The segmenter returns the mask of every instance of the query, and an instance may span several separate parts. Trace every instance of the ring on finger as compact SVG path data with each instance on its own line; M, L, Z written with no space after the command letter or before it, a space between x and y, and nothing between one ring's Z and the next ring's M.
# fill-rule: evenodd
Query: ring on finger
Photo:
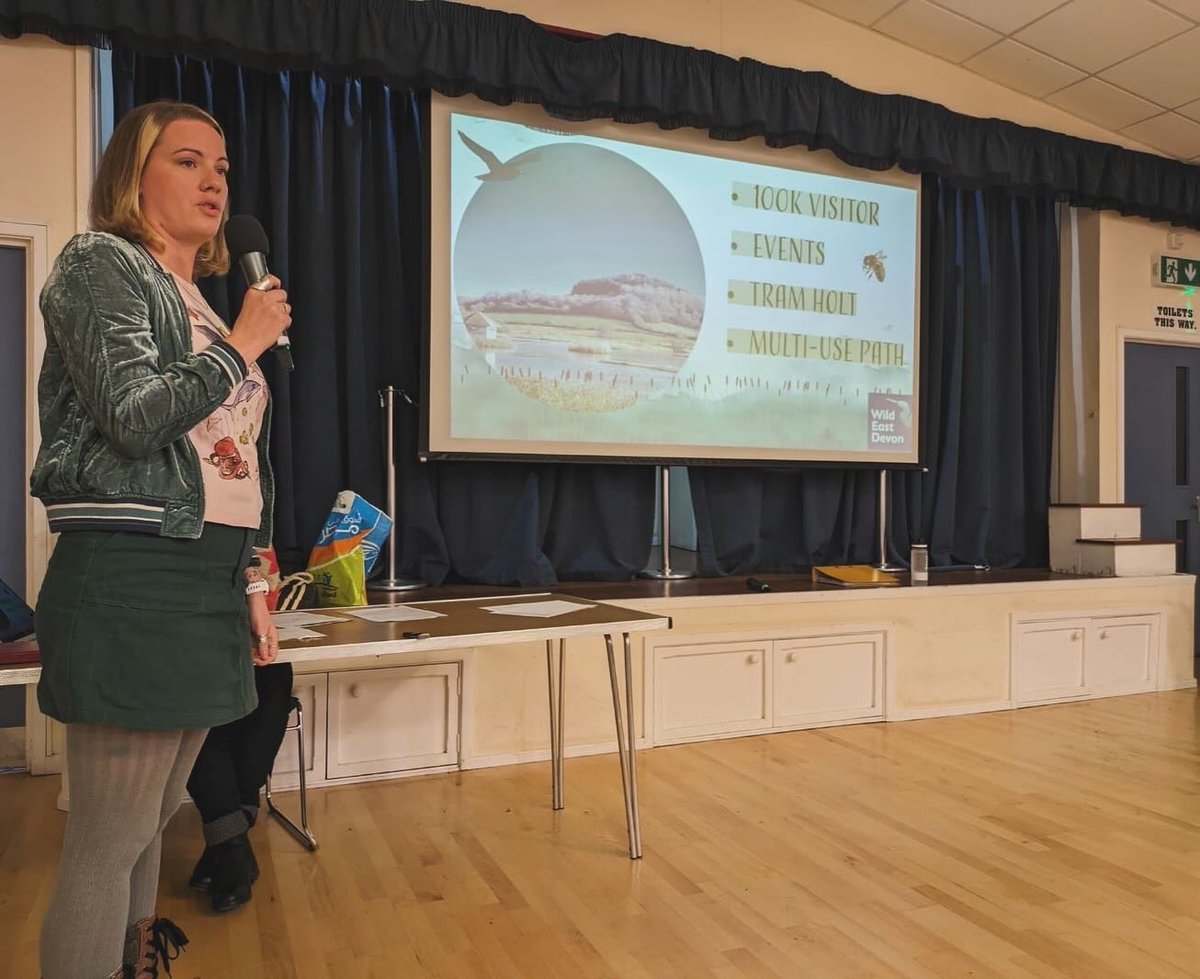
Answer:
M270 638L268 634L255 634L253 638L256 644L266 644Z

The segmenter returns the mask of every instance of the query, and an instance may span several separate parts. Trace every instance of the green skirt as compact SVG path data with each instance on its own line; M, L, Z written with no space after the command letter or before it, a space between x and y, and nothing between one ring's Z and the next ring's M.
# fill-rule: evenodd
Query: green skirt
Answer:
M51 558L36 608L36 628L43 666L37 694L41 711L64 723L85 723L143 729L192 729L216 726L243 717L257 706L243 572L253 545L254 531L207 523L199 540L184 540L137 533L79 531L62 533Z

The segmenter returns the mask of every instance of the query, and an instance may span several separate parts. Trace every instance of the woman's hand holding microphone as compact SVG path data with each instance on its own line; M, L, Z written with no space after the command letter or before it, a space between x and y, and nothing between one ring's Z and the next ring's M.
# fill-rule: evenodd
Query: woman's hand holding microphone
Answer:
M275 275L267 275L262 287L255 285L246 291L241 310L228 340L248 364L257 360L264 352L273 347L278 337L284 334L292 325L291 306L287 300L287 292L283 290L281 281Z

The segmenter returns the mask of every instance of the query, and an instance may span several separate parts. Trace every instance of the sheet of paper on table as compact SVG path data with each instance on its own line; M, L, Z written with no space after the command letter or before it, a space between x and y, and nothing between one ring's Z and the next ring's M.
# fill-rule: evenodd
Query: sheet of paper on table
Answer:
M285 612L273 613L273 620L279 629L331 623L346 621L344 617L340 616L321 614L304 611L291 611Z
M317 639L323 639L327 637L322 633L305 628L293 626L294 627L284 627L278 629L278 637L280 642L294 640Z
M539 602L517 603L483 607L487 611L498 614L532 617L554 617L594 607L590 604L584 604L559 600L548 600Z
M444 617L444 613L415 608L410 606L400 605L396 606L372 606L340 610L349 615L362 619L375 622L395 622L412 621Z

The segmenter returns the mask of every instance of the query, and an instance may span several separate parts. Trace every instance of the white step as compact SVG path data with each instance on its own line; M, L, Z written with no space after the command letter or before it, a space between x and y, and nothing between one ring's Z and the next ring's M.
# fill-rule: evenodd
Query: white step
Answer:
M1134 540L1112 540L1082 539L1077 542L1080 564L1078 573L1089 575L1108 576L1141 576L1174 574L1177 569L1177 542L1173 540L1138 539Z
M1138 539L1141 535L1141 506L1129 504L1110 505L1090 504L1052 504L1049 509L1049 557L1051 570L1066 573L1087 573L1081 571L1079 549L1076 542L1081 539Z

